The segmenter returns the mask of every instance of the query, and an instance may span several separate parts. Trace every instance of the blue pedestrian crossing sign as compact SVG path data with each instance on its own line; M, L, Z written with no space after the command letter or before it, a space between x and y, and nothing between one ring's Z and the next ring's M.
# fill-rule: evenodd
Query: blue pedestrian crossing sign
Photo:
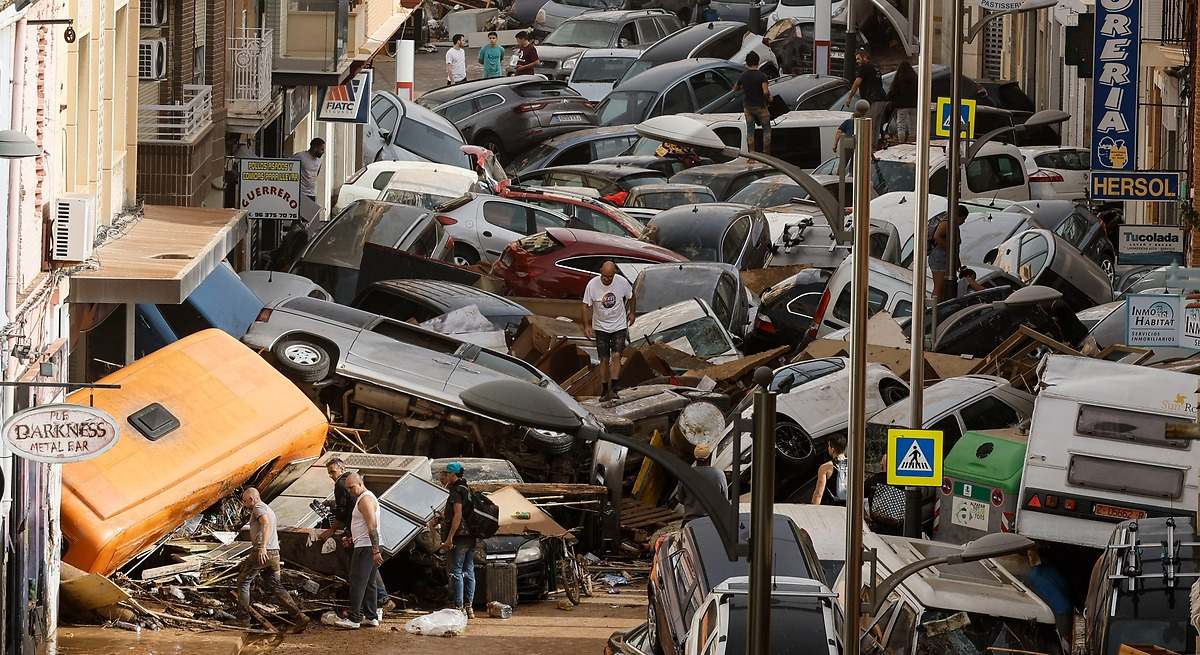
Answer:
M962 99L960 106L960 135L964 138L975 138L976 100ZM940 136L947 137L951 136L951 118L950 107L953 99L946 97L938 97L937 102L935 133Z
M942 483L943 445L943 432L935 430L917 430L896 428L888 430L887 471L887 483L896 486L925 486L940 487Z

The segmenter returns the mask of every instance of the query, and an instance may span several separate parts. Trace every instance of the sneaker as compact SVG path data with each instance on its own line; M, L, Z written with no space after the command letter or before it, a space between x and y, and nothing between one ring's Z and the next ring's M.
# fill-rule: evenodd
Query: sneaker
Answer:
M332 626L347 629L360 629L361 623L352 621L346 618L339 617L330 623Z
M384 610L382 609L378 609L376 613L376 621L378 622L382 622L384 617Z
M380 623L380 619L364 619L361 624L366 627L379 627Z
M473 608L474 607L466 607L465 610L466 615L468 619L473 619L475 618L475 614Z

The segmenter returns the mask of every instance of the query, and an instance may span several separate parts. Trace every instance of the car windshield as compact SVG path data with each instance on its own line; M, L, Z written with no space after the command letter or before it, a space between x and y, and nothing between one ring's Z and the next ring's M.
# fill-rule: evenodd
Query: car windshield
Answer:
M789 182L778 182L756 181L730 197L727 202L745 204L757 207L773 207L788 204L798 198L802 199L808 196L807 192L801 187Z
M636 59L628 57L584 57L578 62L574 73L571 79L572 83L612 83L620 79Z
M646 339L652 343L664 343L684 352L703 358L713 357L733 350L732 344L727 340L725 332L713 316L703 316L679 325L646 335Z
M1054 625L1038 623L1032 621L991 616L983 614L940 610L927 610L922 616L922 624L926 629L918 630L917 655L991 655L997 652L1043 653L1049 655L1059 655L1061 650ZM937 630L927 629L935 624L943 629Z
M305 263L320 264L357 269L360 263L365 242L393 248L425 215L401 205L378 202L355 202L338 214L318 236L302 257Z
M640 123L647 112L647 108L657 98L657 93L652 91L614 91L603 101L597 111L599 125L605 126Z
M543 43L548 46L568 46L594 48L602 48L610 45L616 24L611 22L587 20L568 20L546 38ZM598 8L603 8L604 4L596 0L576 0L576 2L586 3L579 6L593 6L593 1Z
M878 196L887 193L901 191L913 191L915 187L915 164L892 160L877 159L872 170L873 180L873 186Z
M379 199L386 202L416 206L432 210L456 198L456 196L450 196L399 189L387 189Z
M697 225L691 221L675 220L666 222L652 223L652 227L657 229L654 239L654 243L677 253L692 261L702 261L717 262L721 261L721 238L723 231L723 225L718 229L699 229Z
M654 63L643 59L640 59L631 64L621 79L622 83L626 80L631 79L642 72L654 67Z
M665 210L677 206L687 204L709 203L717 201L710 191L694 190L654 191L638 195L629 203L629 207Z
M465 143L455 135L451 135L425 123L406 116L400 123L395 141L405 149L429 161L461 167L468 165L467 157L460 149Z
M648 312L694 298L699 298L711 302L717 280L709 274L690 274L673 267L660 271L646 271L639 278L635 287L636 306L639 312Z
M506 167L514 176L533 168L535 164L553 156L561 150L558 146L548 143L543 143L520 155L511 161Z

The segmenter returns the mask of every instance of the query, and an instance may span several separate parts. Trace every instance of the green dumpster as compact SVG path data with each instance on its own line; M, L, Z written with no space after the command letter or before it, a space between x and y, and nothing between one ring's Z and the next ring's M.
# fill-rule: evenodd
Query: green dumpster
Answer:
M962 544L988 533L1013 531L1027 447L1027 436L1012 428L995 430L971 431L964 434L945 458L943 468L944 477L934 522L934 537L940 541Z

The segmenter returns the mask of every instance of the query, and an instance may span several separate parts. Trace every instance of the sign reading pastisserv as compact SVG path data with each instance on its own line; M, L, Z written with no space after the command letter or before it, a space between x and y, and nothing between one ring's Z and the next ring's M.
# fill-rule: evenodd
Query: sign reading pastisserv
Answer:
M1178 265L1183 263L1184 255L1184 230L1178 227L1147 225L1120 225L1118 237L1118 263L1122 265L1155 266Z
M239 203L240 208L247 211L250 218L269 220L295 220L299 218L300 196L300 161L295 159L242 159L240 168Z
M1181 296L1161 294L1131 294L1126 298L1127 318L1127 331L1126 345L1137 347L1174 346L1179 343L1181 332Z
M102 454L115 444L119 435L119 427L114 418L102 410L91 407L69 404L54 404L32 408L16 413L4 422L3 429L4 440L15 453L26 459L50 463L66 463L87 460Z

